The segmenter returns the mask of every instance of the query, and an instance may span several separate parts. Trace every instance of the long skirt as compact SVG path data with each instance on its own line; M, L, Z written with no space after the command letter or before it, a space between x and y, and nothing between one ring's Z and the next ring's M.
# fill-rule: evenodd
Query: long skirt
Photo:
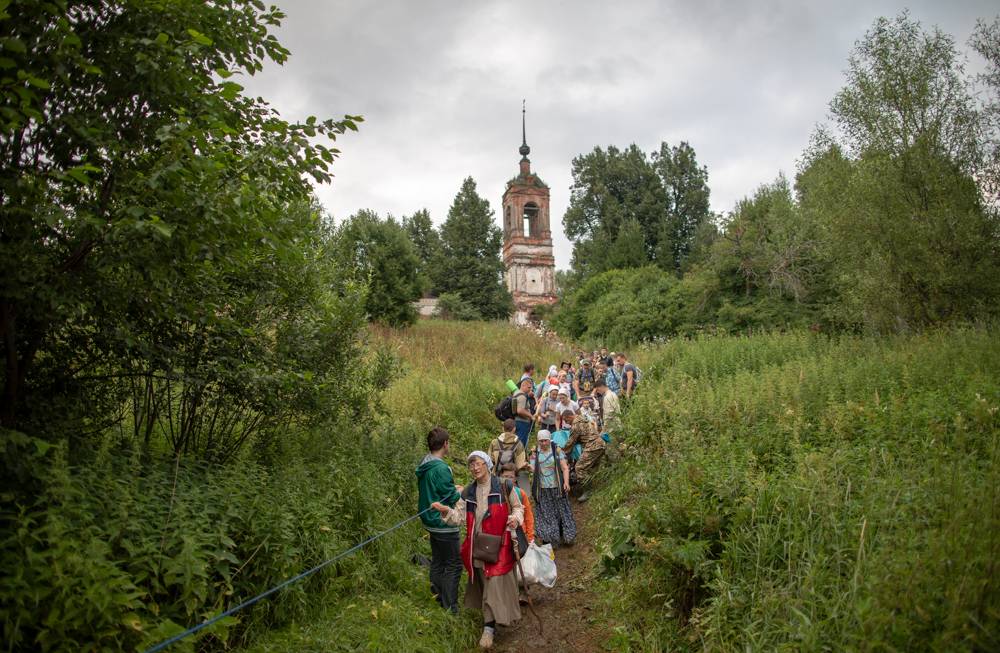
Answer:
M482 610L485 624L494 621L506 625L515 621L521 617L518 595L518 587L513 570L503 575L486 578L482 568L474 568L474 578L470 578L466 590L464 601L465 607L472 609Z
M564 491L560 497L560 488L539 488L539 494L533 514L535 521L535 537L545 542L549 542L559 545L560 537L568 544L572 544L577 534L577 529L569 500Z

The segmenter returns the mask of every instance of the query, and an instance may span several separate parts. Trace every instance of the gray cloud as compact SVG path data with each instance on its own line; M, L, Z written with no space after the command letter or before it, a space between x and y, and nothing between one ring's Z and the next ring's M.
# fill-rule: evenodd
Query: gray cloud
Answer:
M288 16L275 35L293 54L286 66L271 66L245 82L247 92L264 97L287 118L365 116L359 133L345 135L338 143L343 157L333 166L334 181L316 191L328 210L340 220L364 207L398 216L426 207L437 224L443 221L463 179L471 175L496 210L507 180L517 174L521 99L527 98L532 167L552 187L552 210L557 266L567 268L572 249L560 226L569 198L572 158L599 146L635 144L649 152L662 142L689 141L709 171L713 210L722 212L783 169L790 176L817 123L825 120L828 102L842 85L849 51L877 17L898 15L906 6L888 1L824 3L791 0L731 1L528 2L517 0L483 3L428 1L331 2L287 0L279 4ZM983 1L941 3L926 0L911 5L913 18L940 27L964 44L979 17L992 18L997 5Z

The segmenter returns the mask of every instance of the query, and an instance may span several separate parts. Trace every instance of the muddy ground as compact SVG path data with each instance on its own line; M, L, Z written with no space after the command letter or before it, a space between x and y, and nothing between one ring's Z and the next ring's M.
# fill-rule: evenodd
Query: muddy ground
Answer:
M519 653L539 653L588 652L604 649L601 645L609 637L608 626L598 617L592 582L597 555L594 550L592 526L588 522L586 505L572 498L571 502L578 530L577 539L572 547L560 546L555 552L559 580L552 589L537 585L530 586L529 591L536 611L542 622L543 634L539 634L539 623L527 605L522 605L522 618L510 626L498 628L493 651L515 651Z

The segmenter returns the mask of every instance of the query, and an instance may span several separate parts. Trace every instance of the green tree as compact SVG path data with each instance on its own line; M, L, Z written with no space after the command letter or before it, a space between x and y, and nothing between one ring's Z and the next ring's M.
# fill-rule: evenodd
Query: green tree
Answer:
M421 290L432 290L429 272L429 268L439 253L441 245L440 233L434 228L427 209L421 209L408 218L404 216L403 221L403 226L412 243L419 260L418 273L420 280Z
M614 348L631 345L641 340L661 335L673 334L687 318L688 311L676 275L652 264L639 268L626 270L616 269L592 277L580 286L569 304L561 307L553 320L553 327L573 338L595 340Z
M731 259L730 266L734 267L741 279L745 295L750 296L754 291L762 290L799 303L807 296L812 279L817 270L815 228L802 214L794 199L791 186L782 173L774 182L760 186L752 196L740 200L724 222L721 231L721 238L715 246L718 260Z
M435 312L435 316L447 320L471 321L482 320L482 316L479 311L457 293L443 293L438 298L438 303Z
M634 144L623 151L611 145L605 150L599 147L573 160L573 183L569 206L563 219L566 234L574 244L572 267L584 281L589 276L620 267L638 267L652 262L667 270L680 272L693 250L696 233L709 214L708 168L698 166L694 150L684 141L678 146L672 147L665 143L650 158ZM634 238L641 234L642 260L638 261ZM617 248L620 238L627 241Z
M997 214L982 193L992 172L982 114L977 109L971 80L965 75L953 39L936 28L927 33L905 13L894 19L879 19L850 55L846 86L831 102L834 132L819 131L797 182L805 209L822 227L825 256L834 268L843 299L835 314L848 322L879 330L896 329L966 318L995 310L1000 302Z
M1000 197L1000 17L991 24L980 20L968 44L986 60L986 69L977 76L977 80L982 85L983 119L981 126L982 154L984 162L976 176L985 197L992 198ZM995 204L989 204L995 215L997 210Z
M606 248L602 258L602 263L608 270L621 269L631 269L643 267L648 263L645 233L641 224L634 218L629 218L622 223L617 238Z
M486 319L507 319L513 310L511 294L503 280L505 268L501 259L502 233L495 223L488 201L478 195L475 182L470 176L463 183L440 230L442 243L440 251L430 275L436 290L441 293L456 293Z
M353 270L356 278L367 285L365 308L371 320L397 326L415 324L418 313L411 303L419 299L421 291L418 273L420 261L404 228L390 216L383 221L374 211L361 210L339 226L336 231L334 257L340 265Z
M633 232L623 230L630 219L638 223L643 242L643 258L648 261L654 259L660 239L663 235L667 201L661 182L649 159L636 145L632 144L624 151L610 145L606 150L597 147L589 154L576 157L572 163L573 182L569 206L563 218L565 233L574 244L572 267L584 279L615 267L606 257L608 249L624 233L633 236Z
M355 129L355 119L288 124L263 102L243 97L232 75L259 71L267 58L282 63L289 53L267 32L283 15L250 0L221 3L159 3L146 0L42 3L14 0L0 15L0 44L7 73L0 87L0 167L0 336L4 343L0 426L51 439L92 433L132 417L137 438L162 437L174 451L225 457L261 437L285 415L305 409L365 410L363 404L343 395L336 404L324 384L339 354L356 348L357 315L350 301L357 289L339 281L315 259L324 237L311 204L310 178L323 182L338 151L309 141ZM348 300L344 305L331 301L332 291ZM211 424L227 434L201 428Z
M576 278L575 273L571 270L559 270L557 269L554 274L555 294L561 298L565 296L570 295L575 291L576 285Z
M696 234L710 214L709 201L710 195L707 166L698 167L695 152L687 142L682 141L679 146L672 147L662 142L660 151L653 153L652 159L654 168L660 176L668 202L667 214L660 246L665 250L656 257L661 260L672 259L677 270L683 269L695 245Z

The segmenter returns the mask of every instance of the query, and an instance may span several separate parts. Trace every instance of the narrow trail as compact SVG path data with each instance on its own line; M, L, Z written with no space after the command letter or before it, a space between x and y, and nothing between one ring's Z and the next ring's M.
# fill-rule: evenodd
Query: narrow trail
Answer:
M556 585L552 589L536 585L528 587L534 606L544 625L544 637L538 633L538 622L527 605L521 605L522 618L509 627L499 627L493 651L508 651L520 653L537 653L590 652L600 649L600 644L610 636L606 624L597 618L596 601L592 582L597 555L594 549L594 528L589 522L586 504L578 504L574 498L571 502L579 533L572 547L561 546L555 552L558 574ZM482 650L475 646L470 651Z

